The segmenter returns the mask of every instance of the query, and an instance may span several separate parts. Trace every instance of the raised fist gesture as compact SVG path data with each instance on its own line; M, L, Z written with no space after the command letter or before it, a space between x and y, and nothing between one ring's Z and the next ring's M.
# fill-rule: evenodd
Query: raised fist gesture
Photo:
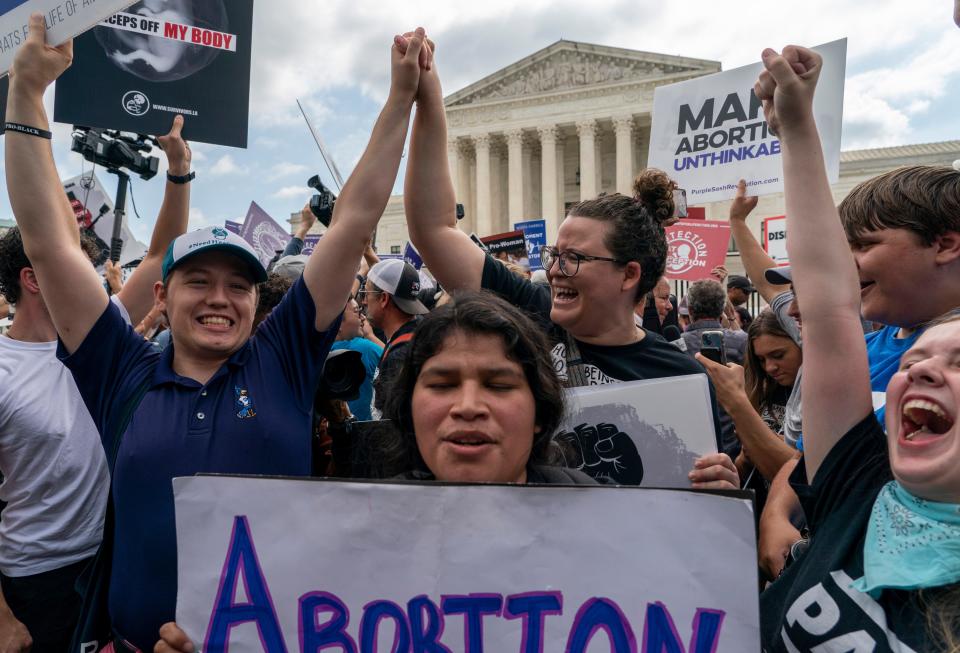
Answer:
M73 58L73 44L72 39L55 48L46 44L46 28L42 14L35 13L30 16L28 37L23 46L17 51L10 73L12 87L28 94L32 97L41 97L48 86L52 83L71 65Z
M170 173L177 176L184 176L189 174L192 157L192 152L188 143L182 138L181 134L185 118L181 115L176 115L171 130L167 135L158 137L157 140L167 159Z
M812 106L815 89L822 66L822 58L815 51L797 46L786 46L781 55L769 48L763 51L762 58L765 69L760 75L754 87L755 96L763 102L764 114L769 127L775 134L782 136L784 131L800 125L813 118Z

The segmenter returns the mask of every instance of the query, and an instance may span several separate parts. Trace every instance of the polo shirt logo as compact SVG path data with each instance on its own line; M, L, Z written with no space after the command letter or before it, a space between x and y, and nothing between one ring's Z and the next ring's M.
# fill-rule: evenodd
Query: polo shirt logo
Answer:
M241 419L248 419L256 416L256 411L252 399L249 395L247 390L239 387L235 385L235 393L237 413L237 417Z

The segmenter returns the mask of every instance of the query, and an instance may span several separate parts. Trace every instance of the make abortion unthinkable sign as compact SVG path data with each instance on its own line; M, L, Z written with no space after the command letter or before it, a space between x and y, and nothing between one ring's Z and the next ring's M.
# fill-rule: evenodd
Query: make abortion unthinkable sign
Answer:
M0 0L0 76L6 75L13 62L16 51L26 41L30 15L37 12L43 14L47 28L47 42L53 45L58 45L90 28L105 18L132 5L135 0Z
M605 486L515 486L345 482L325 480L222 477L175 478L178 584L177 621L202 653L282 653L298 651L461 653L664 653L757 653L760 649L754 516L751 501L739 493L729 496L682 491Z
M691 204L699 205L734 198L739 179L746 179L749 195L767 195L783 192L781 144L765 122L761 103L752 90L763 67L762 62L751 65L657 88L654 97L648 165L664 170L686 191ZM822 142L827 173L830 183L838 182L846 57L846 38L813 48L823 57L823 67L819 79L813 106L814 115Z

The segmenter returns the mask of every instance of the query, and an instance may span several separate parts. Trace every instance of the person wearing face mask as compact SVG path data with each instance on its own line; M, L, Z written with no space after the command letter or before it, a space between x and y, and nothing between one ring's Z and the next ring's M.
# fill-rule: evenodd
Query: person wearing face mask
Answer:
M421 75L405 184L404 200L411 240L438 281L447 289L490 289L535 316L550 336L552 361L565 385L572 387L703 373L696 363L659 336L636 325L635 305L654 288L665 269L667 250L664 225L672 220L674 183L662 171L647 169L635 178L633 195L603 195L574 204L559 230L556 245L541 248L541 260L550 280L549 288L517 278L472 243L469 237L456 227L455 198L447 160L447 137L443 101L436 64ZM711 458L706 468L694 470L694 480L732 479L732 461L724 454Z
M856 249L851 257L828 183L811 103L823 61L816 52L790 45L780 54L767 48L763 53L764 68L753 90L763 104L765 119L782 143L792 280L804 300L803 457L790 480L802 503L813 535L808 550L761 595L761 633L764 649L773 652L805 650L878 650L957 651L960 643L960 468L955 464L960 454L960 376L956 362L960 356L960 316L954 312L930 323L903 356L886 389L885 430L874 411L868 353L860 321L863 271ZM960 243L946 248L941 238L941 259L960 257ZM863 299L874 310L882 308L881 298Z

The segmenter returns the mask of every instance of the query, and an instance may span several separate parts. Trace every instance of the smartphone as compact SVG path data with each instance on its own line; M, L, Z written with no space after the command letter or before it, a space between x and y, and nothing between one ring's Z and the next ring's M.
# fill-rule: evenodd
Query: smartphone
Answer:
M725 352L723 331L719 330L708 330L703 332L702 331L700 352L705 358L725 366L727 362Z
M674 212L672 217L677 218L684 219L688 217L687 193L685 189L676 189L673 191L674 207Z

